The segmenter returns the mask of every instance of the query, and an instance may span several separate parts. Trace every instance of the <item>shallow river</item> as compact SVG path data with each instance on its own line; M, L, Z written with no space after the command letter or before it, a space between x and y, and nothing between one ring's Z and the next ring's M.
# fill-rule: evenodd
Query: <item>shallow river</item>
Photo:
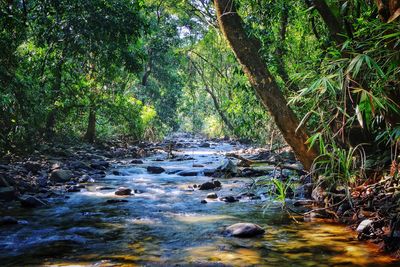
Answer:
M157 159L166 159L166 155L161 153L144 159L144 165L116 165L121 175L110 175L77 193L68 193L69 198L47 208L27 210L0 211L0 214L12 215L18 218L22 224L0 229L0 266L284 266L398 266L387 257L377 253L377 249L365 243L358 242L354 233L339 225L317 222L294 222L277 205L271 204L265 210L265 201L244 199L239 202L227 203L220 201L212 201L206 204L199 203L210 191L193 190L189 186L211 180L203 175L185 177L174 174L148 174L145 167L149 165L164 167L168 172L179 170L214 168L222 164L224 157L221 153L236 149L228 143L213 144L211 148L196 148L184 149L178 155L188 155L194 159L183 161L169 160L157 161ZM237 222L254 222L265 228L266 232L263 236L249 239L234 238L223 235L224 227ZM237 195L242 192L245 179L219 179L222 183L222 189L216 192L218 196ZM122 197L115 196L114 192L119 185L140 191L134 195ZM104 203L110 199L125 199L129 202L109 204ZM98 190L100 185L114 188L107 190ZM193 167L193 164L201 164L206 167Z

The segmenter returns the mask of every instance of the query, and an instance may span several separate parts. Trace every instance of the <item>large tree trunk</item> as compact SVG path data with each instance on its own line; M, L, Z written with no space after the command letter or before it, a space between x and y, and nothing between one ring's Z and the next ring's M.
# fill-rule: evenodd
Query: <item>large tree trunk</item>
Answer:
M237 13L232 0L214 0L220 28L228 41L250 82L264 106L269 110L276 124L286 141L293 149L296 155L306 169L310 169L314 160L318 154L314 148L309 149L306 143L309 137L304 126L299 126L299 122L292 110L288 107L287 102L280 90L274 78L270 73L258 52L260 45L259 41L254 39L250 39L244 30L242 20Z

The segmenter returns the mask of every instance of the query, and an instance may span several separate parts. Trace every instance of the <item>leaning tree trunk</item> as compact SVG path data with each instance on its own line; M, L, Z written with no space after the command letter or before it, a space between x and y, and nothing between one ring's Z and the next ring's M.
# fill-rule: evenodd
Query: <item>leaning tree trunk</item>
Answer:
M299 122L292 110L288 107L287 102L279 88L274 78L268 70L259 53L260 44L258 40L250 39L244 30L242 19L237 13L232 0L214 0L220 28L228 41L250 82L265 108L269 110L276 124L286 141L293 149L296 155L306 169L310 169L314 160L318 154L314 148L309 149L306 143L309 137L304 126L299 126Z

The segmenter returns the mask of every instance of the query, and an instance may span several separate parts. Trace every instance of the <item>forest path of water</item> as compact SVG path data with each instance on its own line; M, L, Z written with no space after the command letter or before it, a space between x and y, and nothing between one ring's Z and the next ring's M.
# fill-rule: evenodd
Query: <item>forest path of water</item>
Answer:
M167 153L159 153L143 159L143 164L129 164L127 160L115 161L112 173L90 185L80 192L67 194L70 198L46 208L15 210L13 215L21 222L17 225L1 229L0 244L2 266L172 266L200 265L206 266L388 266L389 258L378 254L373 247L357 241L354 234L340 225L317 222L305 222L295 223L276 205L272 204L263 212L265 200L242 197L239 202L227 203L218 199L214 200L207 199L207 204L200 203L208 193L214 192L220 197L237 196L245 192L245 185L249 182L249 178L220 178L222 188L217 190L200 191L193 186L212 180L204 175L204 171L217 168L225 161L224 153L240 148L225 142L211 143L210 147L199 147L204 140L186 139L177 141L184 143L186 148L174 153L176 157L169 159ZM238 222L248 222L257 223L267 231L263 236L245 239L230 237L223 234L225 227ZM120 186L132 189L135 193L129 196L116 196L115 192ZM165 172L158 174L152 174L147 171L147 166L155 166L164 168ZM195 171L189 176L180 176L178 171Z

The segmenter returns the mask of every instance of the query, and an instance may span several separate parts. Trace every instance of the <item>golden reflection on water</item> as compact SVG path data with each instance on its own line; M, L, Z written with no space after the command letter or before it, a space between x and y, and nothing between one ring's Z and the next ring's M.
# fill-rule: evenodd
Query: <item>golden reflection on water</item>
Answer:
M234 219L235 217L227 215L210 215L190 214L176 214L174 215L173 215L176 220L185 223L202 223L215 222L224 220L229 219Z
M318 250L322 253L328 253L329 262L344 266L349 265L365 266L373 264L382 265L392 263L395 259L383 254L379 254L377 246L367 243L361 243L356 240L355 233L342 225L325 223L321 224L315 223L307 223L305 228L299 227L295 232L297 237L294 239L284 240L284 242L279 242L279 235L287 231L290 232L294 229L284 227L270 231L269 234L265 235L265 239L279 244L273 244L279 247L284 253L285 257L292 260L298 260L304 258L309 258L313 255L318 255Z
M188 262L208 261L213 262L218 262L229 265L238 266L242 266L257 265L262 261L260 253L256 250L245 248L240 248L232 250L227 251L221 250L212 245L207 245L209 246L204 246L191 248L187 249L188 257Z

